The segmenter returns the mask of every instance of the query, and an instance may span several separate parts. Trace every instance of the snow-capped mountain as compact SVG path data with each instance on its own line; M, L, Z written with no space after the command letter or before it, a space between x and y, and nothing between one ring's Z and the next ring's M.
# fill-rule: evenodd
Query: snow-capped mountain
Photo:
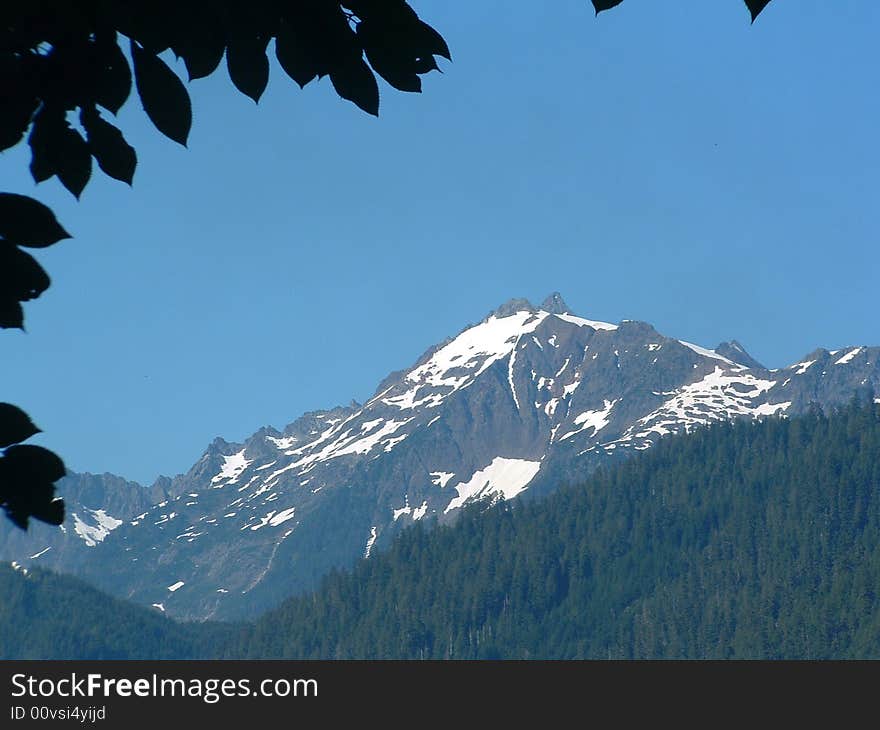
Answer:
M216 439L189 472L151 488L162 499L143 509L118 511L94 503L71 520L65 550L4 552L3 557L73 571L114 593L182 618L235 618L257 614L291 594L311 587L332 568L349 565L386 544L399 529L422 520L452 520L459 508L476 499L510 499L521 494L542 494L564 481L579 480L597 466L649 448L658 438L722 419L787 415L846 402L859 391L880 391L880 348L855 347L833 352L818 350L789 368L767 371L734 340L712 350L663 336L644 322L603 323L575 316L556 293L537 308L525 300L512 300L449 340L428 350L411 368L389 375L368 402L306 414L281 431L264 428L239 445Z

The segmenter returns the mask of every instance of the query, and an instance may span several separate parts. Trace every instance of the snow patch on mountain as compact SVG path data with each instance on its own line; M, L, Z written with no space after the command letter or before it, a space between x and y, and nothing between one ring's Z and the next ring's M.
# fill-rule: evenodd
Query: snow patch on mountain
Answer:
M405 425L412 419L398 421L393 419L385 422L381 428L365 435L360 432L352 433L351 429L346 430L320 450L309 454L278 472L303 467L313 468L316 464L349 454L367 454L378 444ZM388 439L383 444L386 452L396 444L388 444L394 439ZM397 439L394 443L398 443L402 439ZM308 469L302 469L304 473Z
M411 515L413 521L417 521L423 518L427 512L428 507L427 500L424 500L422 504L417 508L413 509L409 504L408 495L405 495L405 506L402 508L393 510L392 513L393 521L396 522L405 515Z
M714 421L747 415L759 415L757 406L751 402L777 384L775 380L761 379L749 373L731 372L716 366L713 372L698 381L682 387L658 409L641 419L627 431L627 435L642 438L655 434L662 435L690 430L695 426L706 425ZM760 408L766 413L772 406L765 404ZM777 404L776 410L784 409L783 404Z
M578 376L576 374L575 380L568 384L563 386L563 397L568 397L577 389L581 382Z
M290 507L280 512L273 510L269 512L263 517L257 518L257 524L247 524L240 529L244 530L250 528L251 531L258 530L268 525L272 527L276 527L284 522L293 518L294 508Z
M849 362L859 354L863 349L862 347L856 347L835 361L835 364L841 365Z
M458 483L455 487L457 494L446 507L444 514L460 507L471 499L493 495L497 495L506 500L511 499L524 490L540 469L541 461L496 457L488 466L474 473L468 481Z
M517 410L520 411L521 407L517 396L514 379L514 371L516 359L517 347L522 336L523 335L519 335L516 340L510 354L508 366L508 382Z
M376 526L372 526L371 531L366 543L364 553L364 559L369 558L374 545L378 535Z
M405 495L404 500L405 500L404 507L399 509L393 509L392 512L393 521L395 522L399 519L404 515L412 514L412 509L409 505L408 499L408 495Z
M295 507L291 507L277 512L269 521L270 526L276 527L293 518L295 514Z
M225 482L229 484L235 483L239 477L247 468L252 461L245 458L245 449L242 449L233 455L223 456L224 462L220 472L211 479L211 484L216 485L221 482Z
M534 313L527 311L521 311L506 317L491 316L485 321L466 330L449 343L435 352L427 361L407 374L405 380L414 385L404 395L384 400L386 404L406 408L415 407L416 392L425 385L435 388L448 388L450 393L471 382L494 363L510 354L521 336L533 332L548 315L546 312Z
M544 411L547 416L552 418L555 414L556 409L560 401L560 398L552 398L545 404Z
M589 410L582 413L575 417L573 422L578 428L561 436L559 440L563 441L578 433L585 431L590 428L594 428L593 437L600 431L608 425L611 411L618 400L610 401L606 399L604 402L604 408L597 410Z
M803 361L791 366L785 369L795 369L795 375L803 375L809 367L810 367L817 361L813 360Z
M435 472L431 472L430 475L434 484L442 488L456 475L451 472L437 471Z
M753 409L753 414L756 416L771 416L783 414L792 404L790 401L788 402L782 402L774 404L766 403L760 405Z
M402 434L402 435L391 438L384 442L384 446L383 450L385 453L389 452L396 446L408 437L409 434Z
M74 531L85 543L89 547L94 547L105 539L108 534L120 526L124 522L109 515L102 509L92 510L85 508L84 513L93 520L95 524L89 524L76 513L71 514L74 520Z
M421 520L427 512L428 508L427 499L418 508L414 509L412 515L412 519L415 521Z
M586 326L596 330L611 331L618 329L618 326L613 324L585 319L571 314L555 314L554 316L562 320L582 327Z

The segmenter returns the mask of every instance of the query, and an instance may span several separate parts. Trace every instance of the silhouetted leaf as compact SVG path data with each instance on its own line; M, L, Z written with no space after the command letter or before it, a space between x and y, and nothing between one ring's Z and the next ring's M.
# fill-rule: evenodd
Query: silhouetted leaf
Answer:
M36 298L49 287L51 282L49 277L37 261L31 256L17 247L6 242L0 240L0 289L6 296L10 296L19 301L26 301Z
M11 328L24 329L23 324L23 310L19 301L4 294L0 298L0 328Z
M597 14L602 11L607 10L616 6L620 4L624 0L592 0L593 5Z
M254 35L238 35L230 38L226 51L227 68L233 84L243 93L258 102L267 85L269 77L269 63L266 54L267 39L258 37Z
M363 20L357 27L357 35L362 44L368 60L373 69L393 87L402 91L421 92L421 80L416 71L416 54L411 50L409 32L412 28L405 25L391 26L374 22L370 20Z
M115 27L121 34L134 41L143 49L152 55L158 55L170 47L175 37L176 16L175 7L192 4L193 0L125 0L121 2L105 3L113 15ZM220 10L216 6L223 4L212 0L211 5L215 6L214 12Z
M428 55L421 58L416 59L413 66L414 69L417 74L424 74L434 70L440 70L433 55Z
M745 0L745 3L751 13L752 23L764 8L769 4L770 0ZM610 9L620 4L624 0L591 0L597 14L602 11Z
M71 236L58 222L55 216L49 208L33 198L13 193L0 193L0 234L7 242L29 247L46 247Z
M448 45L445 40L434 28L420 20L420 43L423 51L429 54L442 56L451 62L451 54ZM434 68L437 68L435 64Z
M65 507L64 502L61 498L56 498L47 503L34 505L31 516L43 522L53 525L58 526L63 523L65 515Z
M40 446L30 445L13 445L6 449L0 461L0 503L10 519L19 527L26 530L31 516L51 524L59 524L63 520L64 512L63 502L55 498L55 482L65 475L66 469L62 460L53 452Z
M3 50L0 54L0 84L2 104L0 108L0 151L7 149L20 141L30 123L30 119L38 104L35 90L25 77L24 67L25 57Z
M56 175L62 183L75 197L79 198L91 175L91 157L86 142L77 131L69 127L64 110L54 107L44 107L35 117L29 141L32 150L31 173L37 183Z
M10 99L8 104L0 115L0 151L10 148L19 143L26 132L32 117L38 106L38 100L34 97L29 98L15 97Z
M93 107L81 111L80 118L87 135L87 139L90 151L97 161L99 166L106 174L115 179L131 184L137 163L136 151L126 142L120 130L102 118L97 110Z
M0 501L9 518L19 527L26 530L31 516L55 524L60 514L63 520L63 505L53 504L59 500L54 499L55 487L51 481L40 480L33 474L20 470L6 458L1 458L0 463ZM44 450L53 456L52 452Z
M39 104L34 85L25 77L24 60L8 56L0 56L0 89L2 89L2 105L0 105L0 151L10 148L19 142L24 135Z
M23 530L27 530L29 523L29 515L27 512L14 510L7 506L3 505L9 519L18 527Z
M96 76L94 101L115 115L129 97L131 90L131 72L128 62L117 43L115 32L106 39L99 40L95 45Z
M63 109L44 107L36 116L28 141L31 148L32 156L30 164L30 171L36 183L50 179L55 173L55 157L57 156L58 138L63 132L65 124Z
M225 48L225 43L222 38L218 38L211 46L195 45L191 48L182 49L178 50L185 63L190 80L206 77L215 71L223 57Z
M769 4L770 0L745 0L747 6L751 14L752 21L753 23L763 9Z
M68 127L64 137L62 156L58 168L57 175L62 183L75 197L79 198L90 178L92 166L90 152L87 144L79 132Z
M9 403L0 403L0 448L4 448L26 440L40 431L25 412L19 408Z
M5 475L12 483L43 483L50 484L62 478L67 471L60 457L53 452L41 446L19 444L8 447L5 452L3 459Z
M319 69L315 59L309 52L305 40L300 37L296 26L289 22L281 21L275 43L275 49L276 57L283 70L302 88L318 76Z
M158 130L171 139L185 146L192 123L192 112L189 96L179 77L157 56L143 49L132 40L131 45L136 85L146 113Z
M353 102L364 111L378 117L379 105L379 90L374 74L362 58L354 62L340 67L329 73L332 84L339 96Z
M176 54L184 60L190 80L206 77L215 71L223 57L226 44L226 39L221 23L217 14L205 11L197 5L182 5L178 8L180 29L172 48Z

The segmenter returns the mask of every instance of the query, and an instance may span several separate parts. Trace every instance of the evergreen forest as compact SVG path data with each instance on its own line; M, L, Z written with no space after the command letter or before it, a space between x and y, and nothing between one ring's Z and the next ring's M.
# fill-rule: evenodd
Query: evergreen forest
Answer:
M724 423L665 440L637 457L594 474L582 484L563 485L547 498L468 506L453 525L419 524L403 532L388 550L360 562L352 571L332 573L312 594L293 597L250 625L176 623L149 610L107 597L72 578L34 570L26 575L7 567L0 570L0 658L23 658L510 659L784 659L879 658L880 650L880 404L855 402L833 414L814 413L796 418Z

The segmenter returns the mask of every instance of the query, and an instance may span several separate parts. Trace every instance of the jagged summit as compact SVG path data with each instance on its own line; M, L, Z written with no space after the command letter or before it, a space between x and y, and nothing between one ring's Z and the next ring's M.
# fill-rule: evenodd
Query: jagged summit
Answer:
M574 314L571 309L564 300L559 292L553 292L543 302L540 307L541 311L546 311L552 314Z
M487 321L490 317L502 318L510 316L518 312L525 311L534 313L538 310L528 299L522 298L512 298L490 312L486 317Z
M732 340L728 342L723 342L715 348L715 352L724 357L738 364L751 368L766 369L762 364L749 354L741 344L736 340Z
M541 305L537 307L527 299L523 298L513 298L507 301L491 312L487 318L492 317L501 318L510 316L518 312L525 311L535 313L540 311L547 312L551 314L573 314L573 312L564 300L559 292L553 292L545 298Z

